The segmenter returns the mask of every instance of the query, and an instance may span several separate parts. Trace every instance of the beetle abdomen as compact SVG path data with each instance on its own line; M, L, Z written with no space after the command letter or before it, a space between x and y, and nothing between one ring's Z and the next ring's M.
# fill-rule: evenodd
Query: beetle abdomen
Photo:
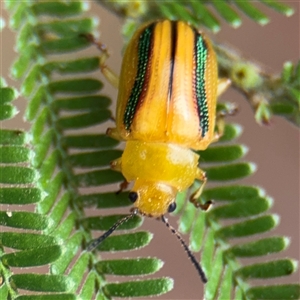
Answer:
M160 21L143 26L132 38L125 53L123 63L120 81L117 114L117 130L124 139L134 139L158 142L169 142L195 149L205 149L213 138L215 119L217 76L217 70L215 54L208 40L200 32L181 21Z

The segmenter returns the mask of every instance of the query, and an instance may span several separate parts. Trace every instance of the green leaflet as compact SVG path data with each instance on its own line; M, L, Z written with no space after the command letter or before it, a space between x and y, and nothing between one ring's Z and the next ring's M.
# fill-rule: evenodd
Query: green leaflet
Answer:
M284 237L272 237L270 238L266 238L253 242L246 243L241 245L236 245L231 247L227 250L225 252L225 257L227 256L246 257L253 257L262 255L266 255L277 252L282 251L286 249L289 243L289 239Z
M15 90L11 88L5 87L0 86L0 120L2 121L4 120L13 118L17 113L18 112L16 108L11 102L16 98L17 94Z
M105 285L105 292L115 297L126 297L149 296L154 293L157 294L161 293L165 293L171 290L173 286L173 280L166 278L159 279L154 279L137 281L131 282L113 283Z
M144 247L148 245L152 239L153 235L151 233L142 231L143 232L138 232L126 234L118 235L113 235L105 239L97 248L100 251L109 251L107 252L116 251L126 251L140 248Z
M264 25L268 23L269 21L268 17L262 12L253 5L252 5L250 1L247 0L242 2L240 1L234 1L238 8L247 15L247 16L261 25Z
M86 134L82 135L78 134L79 135L66 135L63 139L62 143L64 144L68 144L70 148L80 149L91 148L111 148L117 145L118 141L114 140L106 135L102 134Z
M250 288L247 293L247 297L250 299L257 299L258 297L261 299L271 299L275 294L277 298L281 299L285 299L289 296L289 299L299 299L300 293L300 289L298 284L290 284L292 285L287 285L265 286Z
M25 204L29 204L39 202L42 196L42 192L40 189L36 188L25 188L15 187L11 187L9 188L1 188L0 191L0 202L3 204L18 204L16 205Z
M81 249L81 244L83 237L82 232L78 232L73 235L67 237L69 238L64 242L64 244L62 248L63 251L61 256L51 265L51 273L56 274L64 274L69 266L74 257ZM68 290L71 291L73 290Z
M254 264L250 266L246 266L241 268L237 271L235 275L236 277L249 278L257 278L255 279L264 278L270 278L275 277L286 276L293 273L297 269L296 264L296 263L288 259L282 259L284 260L280 260L262 263L258 264Z
M67 276L57 275L30 274L16 274L12 276L12 278L16 285L23 289L32 291L47 292L63 292L67 291L70 287L74 285L73 281L69 278Z
M45 216L40 214L28 212L12 211L1 211L0 214L0 223L1 225L15 228L19 228L35 230L42 230L48 227L51 223L51 221Z
M53 246L47 246L47 248L42 247L24 251L20 251L8 254L2 256L3 263L7 264L12 267L19 267L17 268L26 267L30 267L44 265L49 264L53 262L58 259L61 254L61 248L57 244Z
M84 226L92 230L99 230L106 231L110 228L119 220L126 216L127 215L110 215L108 216L104 216L90 217L86 218L83 221ZM129 220L125 223L118 227L116 230L122 230L126 229L127 230L136 228L140 226L141 226L142 222L143 222L143 218L139 216L135 216Z
M200 154L200 163L222 162L228 162L236 160L244 156L247 152L247 148L246 146L238 145L231 145L227 146L209 147L206 151L202 151L198 154Z
M90 272L88 275L80 292L80 295L81 299L92 299L94 292L94 284L97 276L94 272Z
M90 255L90 254L85 252L80 255L76 261L69 274L70 278L75 282L74 287L72 290L73 293L74 291L74 294L80 285L82 280L81 274L87 269L89 263ZM93 273L92 271L91 274Z
M225 2L221 1L213 0L212 2L214 7L224 20L232 26L234 27L238 27L241 25L242 21L238 14L230 5Z
M153 273L157 271L162 267L163 263L161 260L150 258L136 258L138 259L133 259L111 260L101 261L96 264L96 270L100 273L115 275L126 276L140 275L145 274L149 274Z
M133 204L129 201L128 194L128 192L122 192L121 194L117 194L114 192L110 192L106 193L102 193L92 194L82 195L76 200L83 203L81 204L87 207L94 206L94 205L98 208L115 208L121 206L129 206Z
M28 138L28 134L20 130L12 130L2 129L0 132L0 141L1 145L21 145L25 144Z
M5 147L0 146L0 163L19 163L28 161L30 157L31 153L29 149L24 147L12 146L3 146Z
M34 233L28 233L6 232L1 232L0 235L0 240L2 245L7 247L16 249L21 250L26 250L34 248L41 248L49 246L53 246L63 242L51 236Z

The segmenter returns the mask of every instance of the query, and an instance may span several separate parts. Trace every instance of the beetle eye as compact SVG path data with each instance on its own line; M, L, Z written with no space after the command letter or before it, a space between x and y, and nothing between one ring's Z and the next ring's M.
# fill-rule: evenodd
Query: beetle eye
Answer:
M173 202L169 205L168 210L169 214L170 213L174 211L175 211L176 207L176 203L174 202Z
M133 203L138 199L138 195L137 192L132 191L132 192L129 193L129 200Z

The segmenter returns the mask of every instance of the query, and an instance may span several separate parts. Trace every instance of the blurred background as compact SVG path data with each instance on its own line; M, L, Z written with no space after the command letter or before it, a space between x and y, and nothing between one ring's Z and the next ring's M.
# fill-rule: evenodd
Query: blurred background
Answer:
M274 205L270 212L281 215L280 226L270 234L275 235L284 235L292 238L290 247L277 257L291 257L299 260L299 166L299 130L282 118L274 117L270 126L260 126L255 122L253 112L243 96L231 89L220 98L238 104L239 112L233 117L229 117L227 121L242 124L244 131L239 141L249 147L249 152L246 157L247 161L255 162L258 168L256 173L242 183L262 186L270 197L274 198ZM245 16L241 28L233 29L224 23L220 32L212 37L218 42L232 46L242 52L244 56L264 66L267 72L276 74L282 70L283 63L288 60L295 63L300 59L299 36L300 20L299 13L300 5L298 1L283 1L296 9L295 14L288 18L262 6L262 9L272 19L270 23L262 27L249 20ZM126 256L155 256L160 258L165 262L164 267L154 276L172 276L175 280L175 287L171 292L159 297L161 299L202 299L202 283L184 251L176 239L161 222L151 219L145 218L142 229L154 232L154 237L149 246L143 249L127 253ZM121 21L114 15L91 1L93 14L99 19L99 39L107 45L111 54L108 64L117 74L120 70L122 45L121 28ZM20 84L8 76L10 66L16 56L14 46L16 35L6 27L1 34L1 76L5 78L8 84L17 88ZM20 97L15 103L20 111L19 115L12 120L5 123L5 127L9 126L26 129L30 126L22 120L26 101ZM107 83L103 92L113 99L117 98L117 91ZM299 271L287 278L277 279L283 282L299 282ZM122 253L109 254L105 252L103 258L117 258L122 257ZM7 22L7 15L1 1L1 15ZM169 222L176 227L176 217L169 217ZM94 76L99 76L106 83L102 75L100 71ZM93 48L89 50L97 55L97 49ZM188 241L188 236L183 237ZM117 280L112 277L112 281Z

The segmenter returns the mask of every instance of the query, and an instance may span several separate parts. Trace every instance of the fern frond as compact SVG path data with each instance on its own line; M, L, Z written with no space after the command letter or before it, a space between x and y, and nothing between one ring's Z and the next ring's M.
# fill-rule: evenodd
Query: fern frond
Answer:
M269 21L268 16L258 7L249 0L221 1L216 0L202 1L198 0L194 1L161 1L157 0L149 2L140 0L132 1L113 1L107 0L98 2L119 15L120 17L130 19L124 29L128 34L132 29L132 19L134 19L136 24L140 24L147 21L155 19L180 19L190 23L197 27L203 26L214 32L220 31L220 18L225 21L233 27L239 27L242 23L242 19L239 12L243 13L252 20L261 25L266 25ZM292 15L294 11L292 7L276 0L260 0L261 4L265 5L274 10L287 16Z
M195 251L201 251L201 262L209 282L205 286L205 299L278 299L278 292L282 299L298 299L300 295L300 287L296 284L277 284L275 289L271 289L275 286L268 284L261 286L256 286L250 283L250 279L267 279L290 275L297 270L297 264L293 259L269 260L267 256L273 253L277 253L285 250L289 244L289 238L281 236L266 236L266 234L278 225L278 216L268 212L272 204L272 200L259 187L225 184L232 179L241 179L252 174L255 169L247 162L235 163L245 155L244 146L236 144L227 144L227 142L234 141L240 134L241 130L239 126L233 125L227 125L225 133L221 141L200 154L200 159L210 182L218 181L220 186L208 188L203 192L200 201L204 203L209 200L214 200L214 206L209 212L203 213L197 211L193 205L185 202L185 195L176 200L181 203L176 213L180 215L179 228L181 232L190 234L190 248ZM259 257L260 262L244 265L240 259ZM254 237L249 241L245 241L245 237ZM234 137L231 133L236 132ZM238 239L243 239L240 243ZM226 133L231 132L230 136ZM229 224L225 221L230 220Z
M109 161L119 155L118 143L105 135L103 129L89 130L94 126L105 123L110 120L109 99L100 93L103 83L92 78L92 72L98 69L98 57L72 58L71 54L85 49L89 43L77 33L88 33L94 30L95 23L84 15L86 5L81 2L23 2L7 1L7 6L12 15L11 26L19 31L17 47L20 54L11 71L15 77L22 79L22 93L29 99L25 117L33 124L29 133L13 130L0 130L0 142L8 148L1 151L4 161L2 181L10 186L1 190L0 200L7 205L20 205L24 211L19 212L14 208L1 212L1 224L11 227L10 231L1 233L1 245L14 249L10 253L1 247L1 277L4 281L0 288L0 298L25 299L105 299L113 297L143 297L162 294L171 290L174 282L169 278L140 279L142 275L152 274L161 268L162 262L157 258L142 258L115 260L103 260L98 258L98 253L117 251L129 251L147 246L153 237L147 230L109 236L92 254L83 250L92 238L92 230L105 230L123 215L119 213L111 216L106 209L123 207L131 205L125 192L118 196L113 192L94 191L92 187L100 188L112 183L120 182L121 175L108 169ZM233 239L269 231L277 225L278 217L268 213L272 201L259 188L250 186L231 185L207 189L202 196L202 201L214 199L216 205L204 216L189 203L185 203L187 191L179 195L177 202L177 211L181 216L179 228L183 232L190 233L190 247L195 251L202 251L202 263L210 279L205 292L207 298L233 299L269 299L275 296L295 298L299 297L299 284L271 286L251 286L248 280L254 278L287 275L295 271L295 262L290 259L266 262L262 260L260 264L245 266L239 261L244 257L257 257L282 251L288 246L287 237L274 236L235 245L231 243ZM239 161L247 151L246 146L221 144L201 154L201 164L207 163L207 171L210 181L239 179L253 173L255 165ZM239 23L239 15L225 2L211 1L218 12L234 26ZM227 125L221 142L231 141L239 135L241 130L239 126ZM133 13L146 9L147 1L122 1L125 5L138 8ZM33 274L31 267L50 263L50 274ZM119 229L131 230L139 227L143 218L136 217ZM106 280L105 275L132 276L121 283ZM263 2L289 14L288 8L272 0ZM285 69L283 78L293 87L296 82L287 78L297 78ZM215 15L207 14L207 27L213 26ZM35 204L35 212L26 212L26 204ZM97 216L87 217L86 210L92 207ZM18 274L18 267L27 267L27 274ZM17 176L12 164L25 163L17 169ZM188 9L179 16L190 18ZM233 224L224 224L225 219L236 220ZM23 289L27 295L18 295L19 289ZM295 92L290 90L291 95L295 99ZM223 10L222 4L231 9ZM199 1L196 5L204 5ZM217 165L224 162L224 166Z
M49 225L49 220L44 216L36 212L22 211L11 209L11 205L17 205L25 210L27 205L39 202L43 196L43 191L36 185L37 173L30 163L33 154L31 150L28 146L28 136L24 131L9 129L5 129L5 122L2 123L0 133L0 201L3 210L0 211L0 223L3 228L0 234L1 256L0 270L2 281L0 292L0 299L14 299L17 295L17 288L19 281L22 285L26 280L30 280L30 276L35 274L13 274L11 268L18 270L25 267L28 268L36 266L48 265L56 260L61 254L61 249L57 239L41 232ZM10 119L14 117L17 111L12 102L18 96L15 90L4 85L4 81L1 80L0 95L1 95L0 102L1 120ZM7 254L5 248L10 248L15 250ZM49 275L46 279L50 280L53 278ZM32 229L32 233L27 231Z
M3 184L31 185L25 188L16 187L0 190L6 203L24 205L28 203L35 203L35 212L19 211L0 212L1 225L26 230L40 231L40 234L1 233L2 246L14 248L23 251L2 254L2 262L7 269L5 275L4 298L18 299L27 298L19 290L23 290L33 299L74 299L78 297L85 299L93 299L96 294L106 297L119 294L130 296L156 295L164 293L172 288L172 280L168 278L156 278L149 280L140 280L129 278L126 283L109 283L104 280L104 275L112 272L125 276L139 276L157 272L163 264L158 258L142 258L104 261L98 260L96 252L92 253L83 251L91 239L91 230L106 230L123 215L104 215L100 210L95 217L85 217L85 208L92 205L101 208L129 206L130 202L122 194L119 198L113 193L91 193L89 187L98 187L122 181L122 175L109 169L109 162L120 155L120 150L113 149L118 143L105 136L104 129L97 127L97 134L87 130L82 134L81 129L88 129L109 121L111 117L109 106L111 102L109 98L99 93L103 86L102 82L93 78L91 73L98 69L99 57L70 58L70 53L83 50L90 44L81 34L93 32L96 24L92 19L86 18L84 14L87 7L83 2L64 3L59 1L45 2L8 2L7 6L11 13L11 24L15 29L19 30L17 44L19 55L12 68L12 72L15 77L22 80L21 93L28 98L26 117L32 126L21 147L16 147L10 137L14 132L3 132L0 138L9 145L2 147L0 153L6 165L2 167L1 180ZM140 231L132 233L117 235L107 239L98 250L105 251L131 250L149 245L152 235L148 232ZM141 225L142 218L137 216L118 229L134 230ZM30 267L50 264L50 274L34 274ZM12 107L9 102L14 99L11 90L3 89L3 107ZM27 274L17 274L9 270L13 267L28 267ZM15 112L11 109L1 109L4 117L12 117ZM30 167L8 165L25 161ZM25 142L30 144L30 149L22 146Z

